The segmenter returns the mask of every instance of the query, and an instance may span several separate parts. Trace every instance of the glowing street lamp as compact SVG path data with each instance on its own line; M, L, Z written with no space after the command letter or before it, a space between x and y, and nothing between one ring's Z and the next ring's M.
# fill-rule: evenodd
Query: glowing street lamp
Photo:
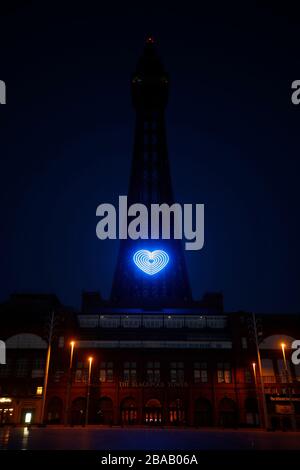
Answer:
M87 394L86 411L85 422L86 426L88 424L89 410L90 394L91 376L92 367L93 357L90 356L88 359L89 364L88 379Z
M88 359L89 363L89 372L88 379L88 383L90 386L91 375L91 371L93 359L93 357L89 357Z
M253 372L255 383L255 387L257 387L257 377L256 368L256 364L254 361L252 364Z
M48 382L50 364L52 345L54 326L55 315L53 310L50 319L49 332L48 341L48 345L46 359L46 363L44 376L43 391L42 397L41 418L41 423L43 426L45 419L45 409L47 392Z
M71 348L70 359L70 363L69 368L72 369L73 357L74 351L75 341L71 341L70 344Z
M286 372L286 374L288 370L287 367L286 356L285 352L286 344L282 342L281 344L282 354L283 354L284 366Z
M286 344L283 342L282 341L281 346L282 351L284 366L284 370L286 378L287 384L289 381L289 376L287 364L286 358L286 354L285 352L286 348Z
M261 396L262 404L262 414L263 420L260 421L265 424L264 426L267 430L269 426L268 421L268 414L266 401L264 383L262 369L261 357L260 353L258 336L256 320L255 315L256 314L252 313L252 319L254 332L254 336L256 348L259 375L260 379ZM252 365L252 366L254 370L254 366Z
M260 421L263 422L262 420L264 419L266 420L267 418L265 414L264 416L264 405L261 410L261 403L259 397L258 385L257 378L256 363L254 362L253 361L252 366L253 372L255 385L255 389L258 409L259 417Z

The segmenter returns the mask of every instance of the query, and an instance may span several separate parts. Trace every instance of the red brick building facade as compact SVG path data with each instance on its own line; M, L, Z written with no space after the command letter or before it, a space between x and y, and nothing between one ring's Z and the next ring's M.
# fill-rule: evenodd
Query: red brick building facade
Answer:
M74 313L57 304L45 410L43 420L41 415L47 340L47 313L51 308L48 298L37 301L38 296L16 296L1 306L1 316L11 317L3 331L7 349L7 364L0 366L0 415L2 424L41 423L81 425L86 423L104 425L155 425L243 427L264 425L262 399L259 371L254 376L253 363L258 363L251 325L252 316L242 312L227 314L208 313L208 306L188 311L178 310L142 312L128 309L125 314L107 307L102 307L102 313ZM300 412L300 369L290 361L292 341L300 337L299 315L257 315L260 331L260 350L268 415L268 427L277 428L299 426ZM283 367L281 341L286 342L286 357L288 365L288 378ZM13 317L23 311L29 320L16 327ZM75 340L71 369L70 371L71 340ZM89 357L93 357L89 382ZM88 417L86 411L89 394ZM40 314L36 315L37 304ZM29 317L35 320L30 324Z

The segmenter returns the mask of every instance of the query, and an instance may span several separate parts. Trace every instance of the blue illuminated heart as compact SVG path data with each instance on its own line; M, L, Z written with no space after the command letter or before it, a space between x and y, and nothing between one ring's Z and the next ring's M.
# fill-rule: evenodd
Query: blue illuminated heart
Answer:
M161 250L156 250L152 252L143 249L136 252L133 257L133 260L137 267L144 272L149 275L153 275L165 268L169 261L169 256L165 251Z

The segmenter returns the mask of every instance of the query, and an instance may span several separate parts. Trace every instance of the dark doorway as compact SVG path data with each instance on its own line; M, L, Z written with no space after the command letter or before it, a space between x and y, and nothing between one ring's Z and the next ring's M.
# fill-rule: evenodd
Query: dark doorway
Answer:
M220 403L219 408L219 422L220 426L227 428L233 428L237 427L238 423L237 407L234 401L228 398L223 398Z
M209 427L213 425L213 421L212 408L211 404L209 400L202 398L200 398L196 401L195 406L195 425L199 427Z
M73 425L84 425L85 421L86 405L86 398L82 397L80 397L74 400L73 400L71 408L71 421Z
M96 405L95 416L95 421L97 424L101 424L112 425L113 423L113 403L111 399L107 397L101 397L98 401Z
M58 397L55 397L51 398L48 404L47 411L47 423L50 424L61 424L62 420L63 407L63 403L61 399Z
M248 397L245 401L246 425L255 427L259 426L259 416L258 403L256 398L254 397Z

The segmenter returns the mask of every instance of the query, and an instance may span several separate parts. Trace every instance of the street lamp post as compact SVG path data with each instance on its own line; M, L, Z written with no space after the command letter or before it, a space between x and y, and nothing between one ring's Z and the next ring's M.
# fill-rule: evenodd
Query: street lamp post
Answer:
M268 419L268 415L266 401L265 393L264 384L262 373L262 367L259 346L257 328L255 315L256 314L252 313L253 326L254 330L254 334L256 349L257 355L258 365L260 380L261 389L262 401L263 414L264 426L267 430L269 428ZM256 374L256 369L255 371L255 376Z
M291 396L290 380L288 368L287 363L285 350L286 348L286 344L282 342L281 345L282 352L283 358L284 367L286 379L286 384L288 392L287 397L288 395L289 400L290 408L292 416L292 428L296 430L296 426L294 413L294 409Z
M54 312L52 312L50 322L48 341L48 344L46 360L46 364L44 376L43 393L42 397L41 418L40 420L42 425L44 424L45 420L45 412L46 400L48 384L49 371L50 365L51 351L53 334L54 324Z
M89 364L88 377L87 394L86 411L85 422L86 426L88 424L89 414L89 410L90 394L91 376L92 367L93 357L89 357L88 360Z
M70 419L70 398L72 382L72 375L73 357L74 353L75 341L71 341L70 344L71 349L70 350L70 359L68 372L67 383L66 403L65 410L64 424L66 425L69 423Z
M257 380L256 363L254 362L253 361L252 366L254 378L255 388L256 395L258 398L258 385ZM262 414L260 410L261 410L261 406L260 405L259 400L257 400L258 407L258 411L261 423L262 421Z

